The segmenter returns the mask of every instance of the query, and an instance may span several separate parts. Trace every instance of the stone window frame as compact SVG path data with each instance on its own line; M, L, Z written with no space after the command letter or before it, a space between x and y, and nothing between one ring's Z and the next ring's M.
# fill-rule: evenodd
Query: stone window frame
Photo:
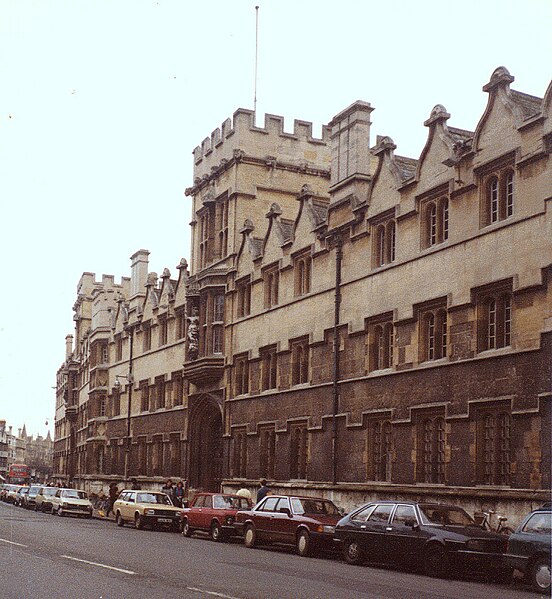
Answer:
M416 454L416 481L427 484L447 484L447 471L446 450L448 438L444 410L433 410L421 413L416 416L417 449Z
M307 480L308 466L309 440L308 426L307 421L302 422L294 422L290 424L289 429L290 458L289 463L290 469L289 474L289 478L293 480Z
M474 290L474 300L476 307L477 335L477 353L488 351L511 347L513 339L514 311L512 284L512 278L484 286Z
M293 386L303 384L308 384L310 381L310 349L308 336L304 336L290 341L291 359L291 385Z
M232 430L233 457L232 466L233 476L236 478L245 478L247 475L247 456L247 431L246 427L237 427Z
M251 315L251 295L252 287L250 274L249 275L238 280L235 285L237 296L237 317L240 318Z
M312 260L311 249L310 248L302 251L293 257L294 281L294 294L296 298L310 293L312 286Z
M235 396L248 394L250 391L249 368L249 357L247 353L234 356L234 392Z
M278 364L277 345L271 345L260 349L259 353L261 360L261 377L260 386L262 391L268 391L278 389Z
M166 398L165 394L166 390L166 385L165 374L154 377L154 404L155 402L154 410L164 409L166 406Z
M181 371L176 371L171 374L172 388L173 402L173 407L180 406L184 404L184 379Z
M149 380L145 379L139 382L140 398L140 410L142 413L150 411L150 395Z
M158 318L158 347L162 347L168 344L168 320L166 314Z
M142 339L142 352L144 353L151 350L152 346L152 325L150 320L141 323Z
M276 429L275 425L264 425L259 428L259 458L260 476L270 479L274 479L275 471L276 441Z
M475 413L476 425L476 464L475 475L477 484L493 486L511 486L511 468L512 462L511 458L512 446L511 440L512 418L510 406L496 403L490 403L478 406Z
M264 292L264 305L265 309L269 309L279 304L279 283L280 275L278 262L264 267L262 273Z
M121 402L120 404L121 396L121 392L119 388L115 388L112 390L111 407L111 413L112 417L121 415Z
M367 430L368 458L367 463L367 480L373 481L388 482L392 482L392 470L393 454L395 445L394 440L394 428L389 415L384 417L369 419Z
M448 240L449 234L449 199L447 195L443 195L436 198L430 198L423 201L420 206L422 227L421 225L422 237L422 247L425 249L443 243Z
M449 344L450 336L448 331L449 323L447 304L447 298L439 298L420 305L416 306L417 317L418 321L418 344L419 362L429 362L449 357Z
M395 364L395 343L396 335L392 312L389 312L370 318L366 320L366 325L368 348L368 372L393 368Z
M180 308L175 310L175 317L176 321L175 334L176 340L184 339L186 335L186 318L185 307Z
M372 240L372 262L373 268L378 268L396 262L397 222L395 214L395 208L370 219L370 223Z
M514 215L516 195L515 150L490 162L474 170L480 190L480 227L483 228L506 220Z
M122 335L121 333L117 333L114 337L115 349L115 362L119 362L122 361L123 357L123 344Z

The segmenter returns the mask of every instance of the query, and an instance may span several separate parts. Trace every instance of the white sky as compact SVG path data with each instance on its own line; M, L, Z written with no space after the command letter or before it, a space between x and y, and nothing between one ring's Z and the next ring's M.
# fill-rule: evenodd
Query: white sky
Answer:
M398 146L397 153L418 158L427 136L423 123L436 103L443 104L451 114L450 125L474 130L488 99L481 89L497 66L505 65L516 78L512 88L543 97L552 73L552 3L548 0L464 0L460 2L396 0L365 1L343 0L0 0L0 191L1 213L0 248L4 270L0 299L0 416L16 429L26 423L28 433L46 434L46 418L53 433L55 373L64 359L64 336L73 331L72 308L82 271L129 276L129 256L140 247L150 249L150 269L159 273L167 266L175 276L178 262L189 253L190 200L183 196L184 189L192 184L192 149L238 107L253 108L255 4L259 4L260 30L258 112L285 115L287 131L292 129L294 118L314 121L316 134L335 114L357 99L368 100L376 109L372 114L372 144L378 134L391 136Z

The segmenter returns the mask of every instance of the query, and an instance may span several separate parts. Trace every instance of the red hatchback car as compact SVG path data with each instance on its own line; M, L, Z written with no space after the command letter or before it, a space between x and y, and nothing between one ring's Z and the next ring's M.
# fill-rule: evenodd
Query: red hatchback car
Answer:
M234 494L212 493L200 493L194 497L189 507L182 509L181 528L183 534L188 537L192 535L194 531L199 530L208 531L213 541L220 541L227 537L237 534L234 525L235 517L238 510L246 510L251 508L251 503L249 499Z
M258 543L279 543L295 545L298 554L302 556L308 556L318 549L334 549L334 538L335 526L342 516L338 508L329 500L313 497L283 496L269 495L249 511L241 511L236 514L235 528L243 535L245 546L252 548Z

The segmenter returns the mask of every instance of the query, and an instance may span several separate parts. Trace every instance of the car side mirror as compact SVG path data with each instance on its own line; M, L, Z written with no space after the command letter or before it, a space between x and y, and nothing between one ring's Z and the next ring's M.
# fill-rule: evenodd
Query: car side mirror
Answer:
M288 517L291 517L291 511L289 508L285 507L281 507L279 510L280 513L284 513L288 515Z

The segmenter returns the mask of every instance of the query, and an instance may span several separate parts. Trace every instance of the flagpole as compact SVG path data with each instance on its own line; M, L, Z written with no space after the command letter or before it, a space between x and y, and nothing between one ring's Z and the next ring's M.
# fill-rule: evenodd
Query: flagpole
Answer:
M259 6L255 6L256 15L255 24L255 58L254 81L254 119L256 119L257 97L257 86L258 64L258 20Z

